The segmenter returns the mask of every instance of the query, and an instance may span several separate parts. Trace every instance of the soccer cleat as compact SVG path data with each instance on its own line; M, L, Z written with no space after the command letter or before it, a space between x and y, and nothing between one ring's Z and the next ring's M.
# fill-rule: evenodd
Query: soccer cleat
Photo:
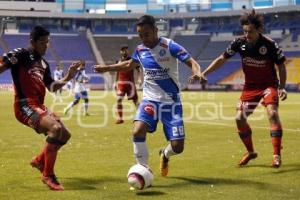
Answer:
M84 112L84 116L89 116L91 115L87 112Z
M168 170L169 164L168 166L169 159L165 157L164 153L164 149L162 149L159 151L160 159L160 172L161 176L165 176L164 177L168 175Z
M36 157L34 157L30 162L30 164L32 167L37 169L42 173L44 169L44 164L36 159L38 158Z
M279 155L273 155L272 167L277 168L279 168L281 165L281 156Z
M51 190L61 191L65 191L64 190L63 186L59 183L56 176L54 175L48 176L44 176L42 175L41 179L43 183L47 185Z
M124 123L124 120L120 119L119 119L114 123L116 124L120 124Z
M63 110L64 115L68 115L67 114L69 110L70 109L66 108Z
M257 157L257 153L253 152L247 152L243 157L238 164L240 166L248 165L246 164L251 160L256 158Z

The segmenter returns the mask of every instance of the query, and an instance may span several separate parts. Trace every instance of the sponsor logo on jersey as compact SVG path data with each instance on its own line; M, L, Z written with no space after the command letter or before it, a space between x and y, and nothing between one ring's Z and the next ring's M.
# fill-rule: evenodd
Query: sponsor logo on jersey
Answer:
M242 59L243 64L245 64L247 66L256 67L258 68L262 67L266 67L267 65L267 61L265 60L257 60L253 58L249 57L246 57Z

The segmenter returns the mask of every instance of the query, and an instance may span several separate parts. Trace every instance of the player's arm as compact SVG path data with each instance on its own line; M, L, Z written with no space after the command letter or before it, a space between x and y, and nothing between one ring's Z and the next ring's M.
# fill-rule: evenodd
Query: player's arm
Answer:
M46 82L47 87L49 91L54 92L62 88L66 83L72 79L73 79L76 74L78 69L81 64L81 61L77 61L72 63L67 71L66 75L61 79L57 81L50 81L50 78L46 78L45 82ZM48 81L48 85L47 83Z
M223 54L222 54L213 61L210 64L203 72L203 74L202 72L203 76L205 76L214 71L220 68L227 60L224 56Z
M283 63L279 65L278 66L279 82L279 86L278 90L279 96L281 99L281 100L285 100L287 97L287 93L285 89L285 87L287 76L286 67L284 63Z
M191 57L189 58L185 61L185 64L192 69L192 75L189 79L188 81L189 83L193 83L197 80L201 80L199 81L203 83L206 82L206 79L204 78L202 73L201 72L201 66L196 61L196 60Z
M277 66L279 78L279 83L278 94L281 100L285 100L287 97L287 93L285 89L285 87L287 76L286 68L285 64L286 58L281 48L279 48L278 44L275 42L273 42L271 47L272 51L272 59Z
M239 48L241 44L241 40L237 39L236 39L231 42L231 43L227 48L225 52L218 57L213 61L210 64L203 72L204 77L205 76L214 71L220 68L228 59L232 57L238 52L240 48Z
M137 78L137 82L139 86L141 86L143 81L143 73L140 66L136 67L138 77Z
M127 71L135 68L139 65L131 59L129 60L123 61L115 64L107 65L94 65L93 67L94 71L98 73L102 73L110 71Z

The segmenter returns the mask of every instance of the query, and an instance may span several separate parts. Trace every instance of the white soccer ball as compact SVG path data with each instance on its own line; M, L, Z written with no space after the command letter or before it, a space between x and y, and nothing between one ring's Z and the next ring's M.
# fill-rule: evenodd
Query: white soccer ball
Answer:
M134 164L129 170L127 176L129 185L135 189L140 190L142 190L150 186L152 186L151 185L153 181L153 175L151 171L151 169L146 166L139 164Z

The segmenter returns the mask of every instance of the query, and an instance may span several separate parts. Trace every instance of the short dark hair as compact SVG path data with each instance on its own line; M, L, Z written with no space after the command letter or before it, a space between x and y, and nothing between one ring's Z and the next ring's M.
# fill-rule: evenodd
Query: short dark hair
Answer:
M151 27L155 27L156 26L155 23L155 18L153 16L149 15L144 15L142 16L138 19L137 26L150 25Z
M121 46L120 50L124 50L128 49L128 46L126 45L122 45L124 46Z
M253 8L251 12L246 13L240 17L240 23L242 26L245 25L254 25L256 29L261 30L263 30L264 27L263 16L262 14L256 13L256 12Z
M45 36L49 36L50 34L50 32L45 28L41 26L36 26L31 30L30 35L30 39L35 42L41 37Z

